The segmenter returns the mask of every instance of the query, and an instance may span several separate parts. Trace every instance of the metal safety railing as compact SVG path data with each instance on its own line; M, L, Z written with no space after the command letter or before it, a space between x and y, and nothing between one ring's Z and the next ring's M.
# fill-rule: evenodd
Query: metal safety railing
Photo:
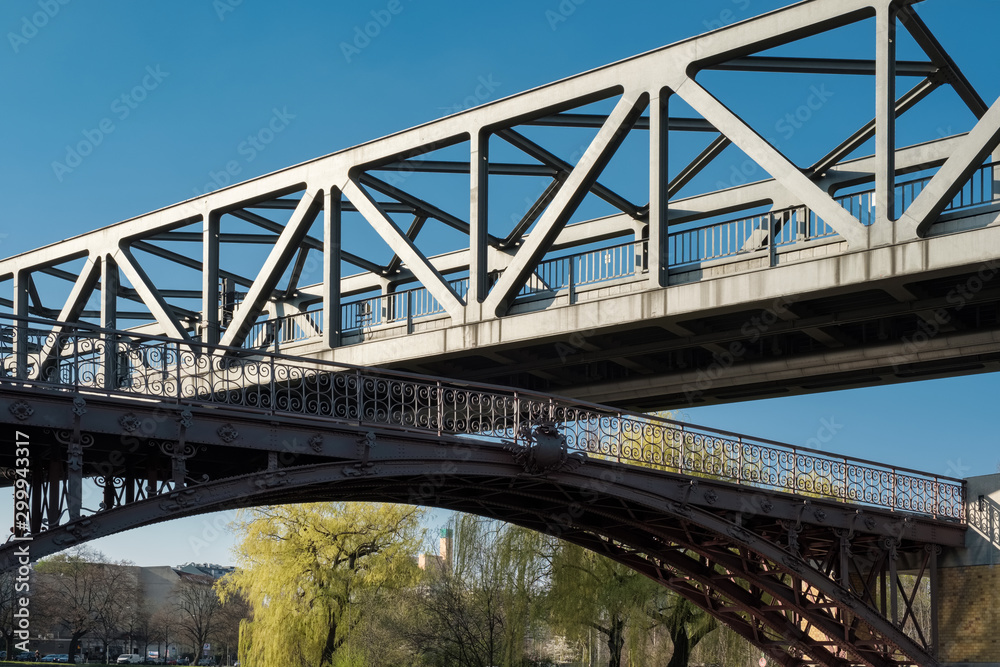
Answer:
M309 359L212 346L127 332L0 316L0 384L214 406L274 415L284 421L298 417L338 420L404 430L473 437L480 442L529 445L532 426L554 424L565 437L567 448L601 460L741 484L769 491L781 491L826 500L905 511L945 520L966 521L965 485L962 480L776 442L543 394L335 364Z
M968 504L968 525L978 532L996 548L1000 550L1000 504L988 496L983 495L970 500Z
M814 241L836 238L837 232L808 207L798 206L703 225L668 234L667 263L669 267L680 268L705 262L755 254L771 257L773 263L779 250ZM518 294L518 298L528 298L641 275L645 270L648 248L644 241L619 244L541 261ZM405 323L409 326L415 320L443 315L445 311L425 287L415 288L342 303L342 325L347 335L367 332L375 327ZM322 309L315 310L257 323L243 346L249 348L266 347L260 343L275 340L279 345L321 336ZM944 210L955 211L1000 201L1000 172L995 164L988 163L976 171ZM876 221L875 190L870 189L835 197L836 201L864 225L869 226ZM906 210L930 181L929 177L897 183L895 191L897 210ZM449 283L462 299L468 292L468 278L460 278Z

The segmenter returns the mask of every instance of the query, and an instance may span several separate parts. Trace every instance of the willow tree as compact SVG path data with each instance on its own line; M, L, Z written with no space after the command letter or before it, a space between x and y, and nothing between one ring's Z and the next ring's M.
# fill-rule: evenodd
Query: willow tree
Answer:
M609 650L609 667L620 667L628 631L643 632L650 626L648 611L662 592L662 588L656 583L621 564L572 544L563 542L557 544L551 558L551 587L548 601L553 620L569 634L584 634L580 631L595 630L603 636Z
M247 601L253 617L241 626L239 654L241 663L264 667L294 666L323 667L333 664L337 652L344 647L360 619L361 602L385 588L407 586L416 579L416 567L411 556L417 552L422 542L420 525L424 511L415 507L358 503L323 503L251 509L241 513L236 523L243 540L237 548L237 570L219 582L223 600L238 593Z
M493 520L470 515L459 515L455 520L453 561L428 570L422 587L411 596L412 621L401 625L401 632L424 663L431 665L461 665L465 667L517 666L525 664L526 639L532 626L540 620L536 602L544 592L548 570L541 547L546 538L539 533Z

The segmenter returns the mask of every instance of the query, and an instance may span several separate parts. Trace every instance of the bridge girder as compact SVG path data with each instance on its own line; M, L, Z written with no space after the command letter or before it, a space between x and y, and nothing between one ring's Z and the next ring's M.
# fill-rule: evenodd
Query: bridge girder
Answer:
M343 345L345 332L359 327L347 298L368 295L369 307L402 312L403 305L379 303L401 287L411 287L436 303L454 326L503 318L523 290L544 281L540 265L556 250L623 235L646 241L641 271L650 290L668 286L671 245L685 240L668 230L687 221L765 205L778 210L798 207L819 218L852 250L919 238L1000 140L1000 110L990 109L917 14L913 3L887 0L810 0L778 11L262 177L0 262L0 277L13 280L14 298L4 300L18 316L62 314L61 320L97 319L95 310L84 307L93 290L102 291L101 325L113 325L119 297L145 305L149 313L122 311L149 332L254 346L249 326L262 317L292 317L311 305L322 303L317 330L329 347ZM713 70L736 72L801 72L874 77L879 116L810 169L797 167L698 82L698 73ZM970 134L941 142L946 154L907 163L906 151L892 145L894 121L940 85L952 85L980 121ZM897 61L887 30L875 30L877 59L778 58L754 54L873 17L879 25L900 22L926 52L928 61ZM740 148L773 178L757 185L755 198L744 187L675 199L681 187L730 145ZM490 173L540 177L544 186L534 207L507 238L492 232L487 217ZM599 181L602 170L627 135L648 131L650 178L646 201L633 202ZM414 173L466 173L470 175L468 212L457 213L408 191L407 179ZM455 253L432 258L417 245L418 224L411 239L392 217L399 212L437 221L466 234L469 244ZM220 248L261 242L247 233L224 231L230 220L249 221L278 235L274 242L284 248L257 268L220 256ZM667 183L665 155L671 132L718 131L718 138L671 183ZM564 159L518 131L519 127L597 128L595 141L581 146L578 158ZM393 248L389 258L338 249L343 215L360 215ZM82 257L93 266L112 266L105 279L77 284L68 302L38 287L34 277L47 272L73 278L74 271L59 267ZM876 183L877 221L866 226L831 195L833 190L858 180ZM913 169L939 169L895 224L889 224L896 177ZM620 220L567 224L584 196L598 196L622 211ZM163 266L149 264L147 253L196 272L197 290L159 290ZM510 163L490 161L489 137L503 138L519 150L526 161ZM843 161L855 147L874 135L878 148L866 172ZM304 266L317 255L322 256L324 280L312 286L299 286ZM303 218L285 221L261 213L295 209L303 197L314 202ZM893 76L919 76L924 82L896 101ZM253 299L227 298L218 287L223 278L246 286ZM682 99L696 114L682 119L665 113L670 96ZM619 101L620 119L584 108L598 100ZM325 234L308 233L318 202L329 198L322 215ZM435 152L466 145L466 159L435 159ZM341 260L368 270L351 277L342 272ZM130 290L115 280L119 267L136 286ZM406 322L427 314L411 303ZM289 226L306 230L282 235Z
M912 593L900 587L897 562L913 561L936 547L962 545L966 528L965 493L961 481L552 397L424 377L350 369L314 360L268 355L225 357L222 348L114 331L51 324L23 341L23 347L46 350L33 374L14 363L0 380L0 420L13 428L17 443L0 454L5 481L18 489L13 539L0 549L0 562L14 566L28 537L32 559L99 537L157 522L226 508L327 499L408 502L479 513L558 535L617 558L699 604L785 664L848 665L930 664L933 630L921 629L912 612ZM115 359L115 375L104 376L107 357Z

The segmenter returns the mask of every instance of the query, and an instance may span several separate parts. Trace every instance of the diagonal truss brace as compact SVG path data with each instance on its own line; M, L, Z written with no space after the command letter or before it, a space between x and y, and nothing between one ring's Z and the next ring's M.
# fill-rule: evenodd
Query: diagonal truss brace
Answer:
M322 195L317 191L307 191L303 195L291 217L246 296L234 314L234 318L220 342L221 346L238 346L242 344L265 304L280 280L282 275L312 224L322 204Z
M349 178L341 191L402 260L415 276L427 289L455 322L463 322L465 305L445 279L406 235L358 183Z
M925 237L930 227L975 171L1000 143L1000 99L998 99L960 144L945 163L931 179L897 222L897 242Z
M559 190L537 223L535 228L483 303L484 312L501 316L520 289L594 183L612 156L624 140L637 118L645 109L648 103L648 96L644 93L637 96L626 93L619 101L608 119Z
M687 77L675 92L697 112L711 122L737 146L762 167L780 184L812 210L845 239L852 248L867 247L868 239L867 231L862 224L803 173L783 155L741 119L693 79Z

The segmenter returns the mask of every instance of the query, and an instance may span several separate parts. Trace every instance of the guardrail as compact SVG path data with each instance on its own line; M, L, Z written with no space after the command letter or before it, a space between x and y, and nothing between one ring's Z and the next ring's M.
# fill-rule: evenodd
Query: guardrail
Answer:
M668 234L667 266L678 267L755 253L775 255L778 249L837 236L836 231L806 206L799 206L705 225ZM533 297L639 275L645 271L646 242L629 242L542 261L518 294L518 298ZM425 287L416 288L352 301L342 305L342 326L347 334L364 333L376 327L404 322L410 327L414 320L442 315L445 311ZM315 310L257 323L244 344L249 348L266 347L272 341L282 344L300 341L321 335L322 309ZM978 169L945 210L953 211L1000 201L1000 175L995 164L989 163ZM874 188L836 197L836 201L863 224L869 226L876 221ZM905 210L929 182L929 177L898 183L896 187L896 210ZM464 298L468 291L468 277L449 281L458 295Z
M540 425L555 426L565 437L568 450L605 460L829 500L906 511L959 522L966 521L965 485L962 480L789 445L782 443L538 393L334 364L316 360L204 345L133 333L3 316L0 349L0 382L10 385L167 401L179 404L204 404L265 413L284 420L305 417L341 420L403 430L467 436L498 445L531 445L531 429Z
M968 525L984 536L995 548L1000 549L1000 505L988 496L981 496L977 499L971 500L968 504Z

